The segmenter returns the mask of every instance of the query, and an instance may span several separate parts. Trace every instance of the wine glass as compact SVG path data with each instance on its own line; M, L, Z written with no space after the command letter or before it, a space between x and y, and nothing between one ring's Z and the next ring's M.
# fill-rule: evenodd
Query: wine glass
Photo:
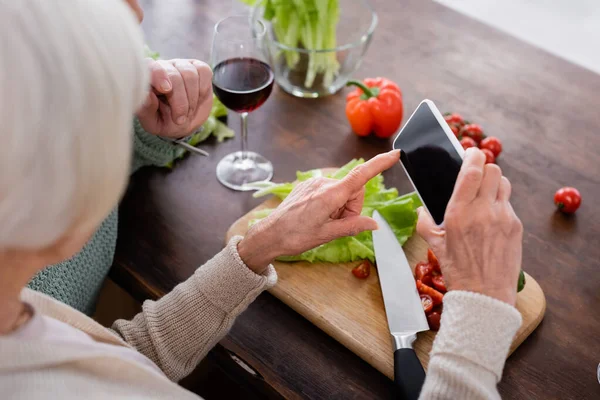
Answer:
M216 96L227 108L240 114L241 118L241 150L228 155L219 162L216 172L218 180L224 185L232 189L240 191L253 190L244 184L270 180L273 175L273 166L266 158L247 149L247 121L248 113L257 109L268 99L273 87L274 75L267 61L265 41L266 27L260 20L252 19L247 16L230 16L215 24L211 56L211 63L213 70L213 89Z

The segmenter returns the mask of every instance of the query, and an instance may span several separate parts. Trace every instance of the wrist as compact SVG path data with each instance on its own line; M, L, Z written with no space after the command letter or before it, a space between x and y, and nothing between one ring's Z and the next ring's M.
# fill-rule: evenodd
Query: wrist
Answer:
M251 230L238 244L237 247L238 253L241 259L248 268L259 275L262 274L277 256L273 250L274 245L266 235L259 233L254 234Z
M512 306L515 306L517 294L516 288L509 288L489 287L483 283L467 282L458 282L448 287L449 291L456 291L454 290L477 293L499 300Z

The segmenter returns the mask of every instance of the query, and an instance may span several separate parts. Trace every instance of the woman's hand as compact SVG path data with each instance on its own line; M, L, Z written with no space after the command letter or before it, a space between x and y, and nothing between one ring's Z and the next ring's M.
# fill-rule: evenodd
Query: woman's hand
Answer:
M142 108L138 111L137 116L144 130L152 134L172 138L181 138L190 134L204 123L210 114L213 100L212 87L212 72L209 66L201 61L181 59L155 61L151 59L147 59L151 75L151 90Z
M427 241L440 262L448 290L463 290L481 293L515 306L517 282L521 266L523 228L510 203L511 185L507 178L503 177L500 168L494 164L485 164L485 155L477 149L473 148L467 150L453 193L446 210L444 222L441 226L437 226L426 210L420 209L417 232Z
M239 255L249 268L258 273L262 272L275 258L284 255L296 255L340 237L355 235L363 231L377 229L377 224L372 218L360 215L364 199L364 186L369 180L397 163L399 159L399 151L392 151L377 156L365 163L356 167L342 180L323 178L314 178L299 184L281 204L269 216L252 227L238 246Z

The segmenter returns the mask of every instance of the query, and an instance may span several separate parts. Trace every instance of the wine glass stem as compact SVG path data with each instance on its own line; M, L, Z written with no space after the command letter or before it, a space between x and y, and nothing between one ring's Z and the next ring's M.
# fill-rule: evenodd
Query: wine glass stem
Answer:
M248 113L244 112L240 114L241 118L241 137L242 141L241 156L242 160L245 160L247 157L248 146L248 142L247 135L248 137L247 126L247 121Z

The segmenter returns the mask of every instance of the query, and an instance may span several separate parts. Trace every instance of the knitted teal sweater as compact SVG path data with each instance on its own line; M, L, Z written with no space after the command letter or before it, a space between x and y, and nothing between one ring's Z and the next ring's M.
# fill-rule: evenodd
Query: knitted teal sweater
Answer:
M118 218L118 208L115 208L101 225L98 230L82 250L71 259L46 268L37 274L28 285L32 289L45 293L89 315L93 313L98 294L113 262L117 238ZM150 165L163 166L169 163L182 154L182 150L172 144L145 132L136 120L134 124L135 129L134 142L134 152L132 166L132 173L141 167Z

